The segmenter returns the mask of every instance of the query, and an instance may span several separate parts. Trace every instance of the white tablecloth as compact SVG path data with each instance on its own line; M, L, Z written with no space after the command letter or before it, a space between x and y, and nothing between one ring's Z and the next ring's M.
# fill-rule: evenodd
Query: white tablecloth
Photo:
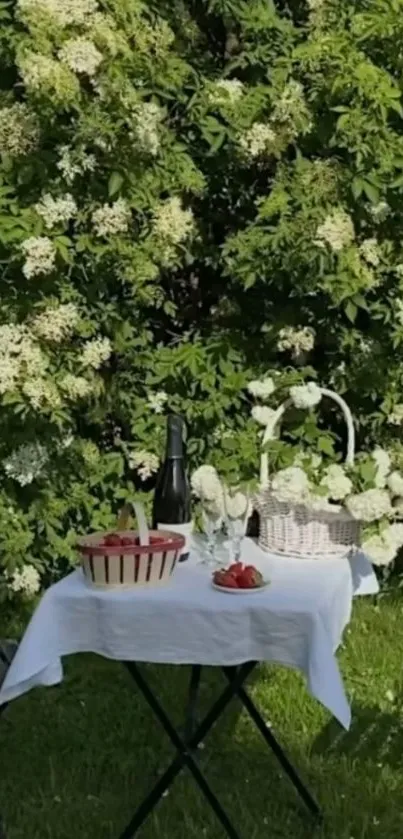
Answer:
M112 659L178 664L235 665L251 660L275 662L298 669L305 674L310 692L328 708L345 728L349 727L351 716L335 654L351 612L352 597L355 592L373 593L378 588L370 565L362 555L352 560L305 561L268 557L250 540L245 540L242 559L261 568L272 584L262 592L242 595L231 595L214 590L211 585L211 571L199 564L193 550L188 562L178 566L167 587L124 590L96 590L87 584L81 571L77 570L46 591L29 624L0 692L0 705L39 685L55 685L63 679L61 657L80 652L93 652Z

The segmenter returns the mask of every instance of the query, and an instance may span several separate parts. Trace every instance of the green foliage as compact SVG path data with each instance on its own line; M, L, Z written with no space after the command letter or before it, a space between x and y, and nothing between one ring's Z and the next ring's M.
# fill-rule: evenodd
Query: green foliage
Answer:
M360 446L394 443L402 418L403 275L402 224L403 158L400 33L403 2L332 0L287 4L257 0L152 0L112 0L104 3L49 0L23 0L0 6L2 77L0 96L1 445L0 460L1 563L11 576L25 559L48 581L74 562L75 532L110 525L124 496L153 489L150 455L162 454L165 410L180 410L189 426L188 452L192 467L209 458L229 481L252 479L258 469L259 439L245 388L249 378L292 364L297 379L314 373L301 370L308 357L318 381L343 393L354 411ZM319 439L304 442L341 451L337 417L326 415ZM306 326L314 330L314 348L301 351L296 336ZM280 332L286 328L291 336L286 347Z

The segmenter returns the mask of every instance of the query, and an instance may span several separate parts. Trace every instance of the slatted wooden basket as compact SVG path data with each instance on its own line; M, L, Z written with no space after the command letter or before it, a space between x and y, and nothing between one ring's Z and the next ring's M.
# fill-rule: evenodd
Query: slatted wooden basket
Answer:
M93 533L79 539L77 544L85 577L89 583L99 588L126 588L144 586L159 586L167 584L174 571L185 542L183 535L168 531L149 531L146 521L144 510L141 504L136 503L129 508L134 509L138 526L137 532L121 526L127 512L127 508L123 511L115 534L125 540L126 544L116 545L105 545L105 538L108 534L101 532Z

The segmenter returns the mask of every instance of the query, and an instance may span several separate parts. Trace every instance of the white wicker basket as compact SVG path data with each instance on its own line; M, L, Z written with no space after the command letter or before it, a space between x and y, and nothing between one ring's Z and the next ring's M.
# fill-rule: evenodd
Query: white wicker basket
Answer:
M325 510L315 511L303 505L294 505L279 502L272 493L269 483L268 455L264 452L261 457L260 489L255 498L255 506L260 516L260 528L259 545L264 551L290 557L317 559L324 558L344 557L360 543L360 523L351 517L347 511L340 505L329 503ZM331 390L320 388L322 395L335 401L342 410L346 421L348 434L346 464L353 464L355 453L355 434L352 416L349 408L343 399ZM287 400L277 411L263 436L263 445L276 436L276 429L291 401Z

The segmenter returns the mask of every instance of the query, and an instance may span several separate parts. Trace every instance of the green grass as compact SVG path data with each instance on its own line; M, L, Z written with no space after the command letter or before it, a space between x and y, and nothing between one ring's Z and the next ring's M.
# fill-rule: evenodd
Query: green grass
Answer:
M398 599L384 599L377 608L370 599L355 602L353 620L346 634L340 660L346 686L353 705L353 727L347 735L307 693L299 675L276 667L261 666L250 685L251 693L326 812L324 826L314 831L309 815L241 707L235 701L208 737L199 756L207 777L245 839L304 839L314 834L317 839L402 839L403 829L403 608ZM165 767L172 754L172 747L122 667L92 656L77 656L67 660L63 686L35 691L12 704L0 723L0 807L8 827L8 839L116 839L160 770ZM224 833L190 777L184 771L141 830L141 839L219 839ZM186 691L188 669L146 666L147 675L178 722ZM201 695L201 707L206 707L225 683L219 671L209 670Z

